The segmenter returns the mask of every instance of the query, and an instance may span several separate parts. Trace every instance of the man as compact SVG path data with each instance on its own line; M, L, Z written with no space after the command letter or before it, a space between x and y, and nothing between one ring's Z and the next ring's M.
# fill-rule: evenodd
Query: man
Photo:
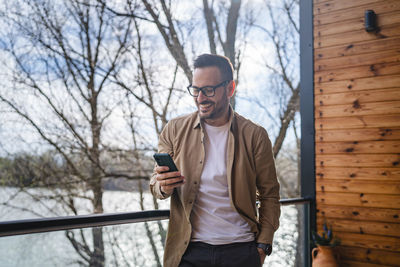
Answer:
M203 54L194 61L193 83L187 89L193 97L198 109L195 113L171 120L165 127L159 138L159 152L168 153L172 156L179 170L178 172L168 172L168 167L157 166L150 182L150 188L153 194L160 199L171 197L170 219L164 255L164 267L187 266L260 266L271 252L273 236L279 225L280 208L279 199L279 190L270 140L265 129L235 113L229 104L229 100L234 95L233 66L226 57L215 55ZM258 209L256 205L257 196L260 203Z

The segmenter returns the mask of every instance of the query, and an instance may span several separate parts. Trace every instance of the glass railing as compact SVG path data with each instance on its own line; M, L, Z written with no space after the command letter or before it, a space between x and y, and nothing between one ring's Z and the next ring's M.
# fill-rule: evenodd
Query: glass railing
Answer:
M140 212L60 217L0 222L0 266L90 266L162 266L163 249L169 214L169 210L153 210ZM309 266L308 239L309 233L304 223L308 220L308 207L311 200L305 199L290 199L281 201L282 205L282 212L280 220L280 227L275 235L272 254L267 259L264 266Z

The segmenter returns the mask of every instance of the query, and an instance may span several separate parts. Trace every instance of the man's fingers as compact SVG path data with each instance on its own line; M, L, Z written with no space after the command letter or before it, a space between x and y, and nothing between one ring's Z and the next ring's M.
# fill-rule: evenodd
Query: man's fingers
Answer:
M170 169L169 168L168 166L156 166L155 169L156 172L160 174L164 172L166 172Z
M164 191L168 191L173 189L174 188L182 186L185 183L183 182L178 182L180 183L169 184L165 186L161 186L162 190Z
M177 177L181 177L181 173L179 171L177 172L169 172L157 174L156 179L159 181L166 180L164 179L169 179Z
M159 180L160 186L164 189L168 189L177 187L184 183L184 178L183 176L179 176L179 177L172 178Z
M173 184L180 183L184 181L184 177L182 176L178 176L180 177L165 179L159 182L163 186L165 186Z

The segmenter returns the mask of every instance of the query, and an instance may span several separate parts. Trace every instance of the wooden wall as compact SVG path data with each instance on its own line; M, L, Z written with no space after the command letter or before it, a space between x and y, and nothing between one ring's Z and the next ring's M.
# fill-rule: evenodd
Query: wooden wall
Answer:
M334 233L341 239L342 244L338 249L341 259L341 266L400 266L400 0L314 0L314 63L316 171L317 224L320 230L322 223L326 221L333 226ZM377 14L380 31L376 33L367 33L364 29L364 12L369 9L374 10Z

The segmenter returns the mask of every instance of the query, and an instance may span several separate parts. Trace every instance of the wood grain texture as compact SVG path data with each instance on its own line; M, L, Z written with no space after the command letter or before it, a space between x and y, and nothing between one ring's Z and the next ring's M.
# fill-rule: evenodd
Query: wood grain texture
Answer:
M335 58L331 58L316 60L314 63L314 67L316 71L330 70L357 66L377 64L395 62L400 62L400 51L395 49L396 50L385 50L376 52L372 52L367 54L359 55L344 56ZM400 24L398 28L400 34Z
M323 83L315 83L315 95L352 92L358 91L377 90L391 88L399 88L400 82L400 77L399 73L394 75L384 76L364 78L356 79L357 78L341 81L334 81ZM320 104L317 101L316 104Z
M329 166L336 167L394 167L398 168L400 164L400 153L396 154L384 154L378 155L364 154L342 155L326 155L316 154L316 166L327 167L331 167Z
M364 141L342 142L322 142L316 143L316 154L348 154L352 153L365 154L377 154L398 153L400 150L400 139L395 141Z
M400 252L400 238L396 237L390 237L374 235L360 234L341 232L336 232L336 234L341 240L341 245L348 246L364 248L377 249L385 250L390 251Z
M351 180L374 181L378 182L383 181L395 181L400 183L400 168L396 167L391 167L381 168L377 167L373 168L369 167L368 168L358 167L326 167L316 166L316 179L342 180L344 179Z
M400 128L370 128L368 129L354 129L346 130L348 129L341 130L343 129L321 130L317 129L315 133L315 139L316 143L323 142L335 142L340 141L345 142L349 142L360 141L358 142L367 141L373 141L396 140L400 140Z
M341 179L329 180L324 178L322 179L318 178L316 181L316 191L328 193L328 192L349 193L361 193L384 194L388 194L399 195L400 199L400 181L364 181L345 179L339 180Z
M357 100L351 104L341 105L319 106L315 106L315 117L318 118L339 117L356 116L381 115L400 114L400 101L376 102L362 103Z
M356 221L382 222L400 223L400 211L399 207L393 208L380 208L368 207L350 206L346 206L326 205L320 202L317 208L317 214L318 218L325 220L329 223L339 219L344 219Z
M387 128L400 127L400 114L392 114L390 115L382 115L360 116L356 116L346 117L346 119L336 117L332 118L315 118L315 127L317 130L334 129L353 129L376 128Z
M317 224L320 229L324 220L333 225L333 231L343 240L338 249L342 259L339 266L400 266L400 1L394 0L314 0L314 89L316 192ZM364 28L364 11L372 8L377 14L379 28L377 32L367 33Z
M341 45L328 47L324 48L318 48L314 50L314 56L316 62L323 59L340 57L356 55L360 55L374 52L378 52L384 50L395 50L400 48L400 39L399 35L394 37L387 38L381 39L376 39L364 42L358 43L345 44Z
M400 207L400 195L386 195L366 193L348 193L326 192L317 192L316 196L317 202L327 205L342 206L362 207L381 208L386 208L395 209Z
M391 266L395 266L399 264L400 260L400 253L383 250L360 248L344 246L341 246L336 249L340 256L341 260L354 260L362 262L363 264L368 263L380 264L380 266L384 265Z
M333 10L328 13L322 14L317 14L318 10L314 8L314 25L322 25L332 23L334 23L338 21L342 21L351 20L355 18L364 18L364 10L370 9L374 10L377 15L395 11L396 10L400 10L400 1L396 0L387 0L383 1L379 1L374 3L367 3L363 5L355 5L351 7L347 8L338 8L333 11ZM341 5L343 3L337 3L337 6ZM322 8L320 6L320 11Z
M345 10L350 8L359 7L368 4L375 4L380 2L383 0L354 0L350 1L336 0L334 1L330 0L328 1L324 0L326 1L321 1L323 3L318 3L319 1L313 1L315 2L314 9L314 15L321 14L329 13L335 11L341 10Z
M335 22L334 27L330 24L322 25L314 25L314 31L316 37L323 37L331 35L340 35L344 33L353 32L358 32L365 31L364 21L364 17L358 17L360 16L344 21L339 21ZM400 24L400 18L398 15L398 10L379 15L379 20L378 24L380 28L389 26L395 24Z
M400 237L400 224L396 223L380 222L359 221L349 220L344 220L331 220L329 224L332 228L333 233L338 232L346 232L353 233L366 234L386 236ZM322 233L322 226L324 222L324 218L319 218L318 223L318 231Z
M318 49L338 46L345 45L350 46L365 42L377 40L381 39L394 38L399 36L399 27L400 23L391 23L386 25L382 25L377 32L367 32L362 29L354 31L351 31L327 35L319 34L321 35L314 35L314 48Z
M340 264L341 267L394 267L391 265L386 265L378 264L367 262L362 262L347 260L341 260L339 264ZM399 266L395 265L393 265L397 267Z
M359 43L381 39L384 39L392 37L398 37L400 34L399 26L400 24L396 23L397 24L392 24L381 26L379 31L375 32L369 33L364 30L360 30L356 31L339 33L330 35L314 35L314 48L317 49L330 47L344 45L350 46Z
M352 104L357 101L360 103L368 103L390 101L396 100L400 101L400 87L396 88L382 89L378 89L367 91L355 91L339 93L334 93L328 94L324 92L321 94L315 95L315 105L318 106L332 105L345 104ZM321 85L321 89L325 86Z
M315 70L315 83L319 84L323 82L329 82L342 81L355 80L361 78L365 78L385 76L389 79L391 74L400 74L400 62L390 62L388 63L375 63L367 65L351 67L336 69L332 70L320 71Z

